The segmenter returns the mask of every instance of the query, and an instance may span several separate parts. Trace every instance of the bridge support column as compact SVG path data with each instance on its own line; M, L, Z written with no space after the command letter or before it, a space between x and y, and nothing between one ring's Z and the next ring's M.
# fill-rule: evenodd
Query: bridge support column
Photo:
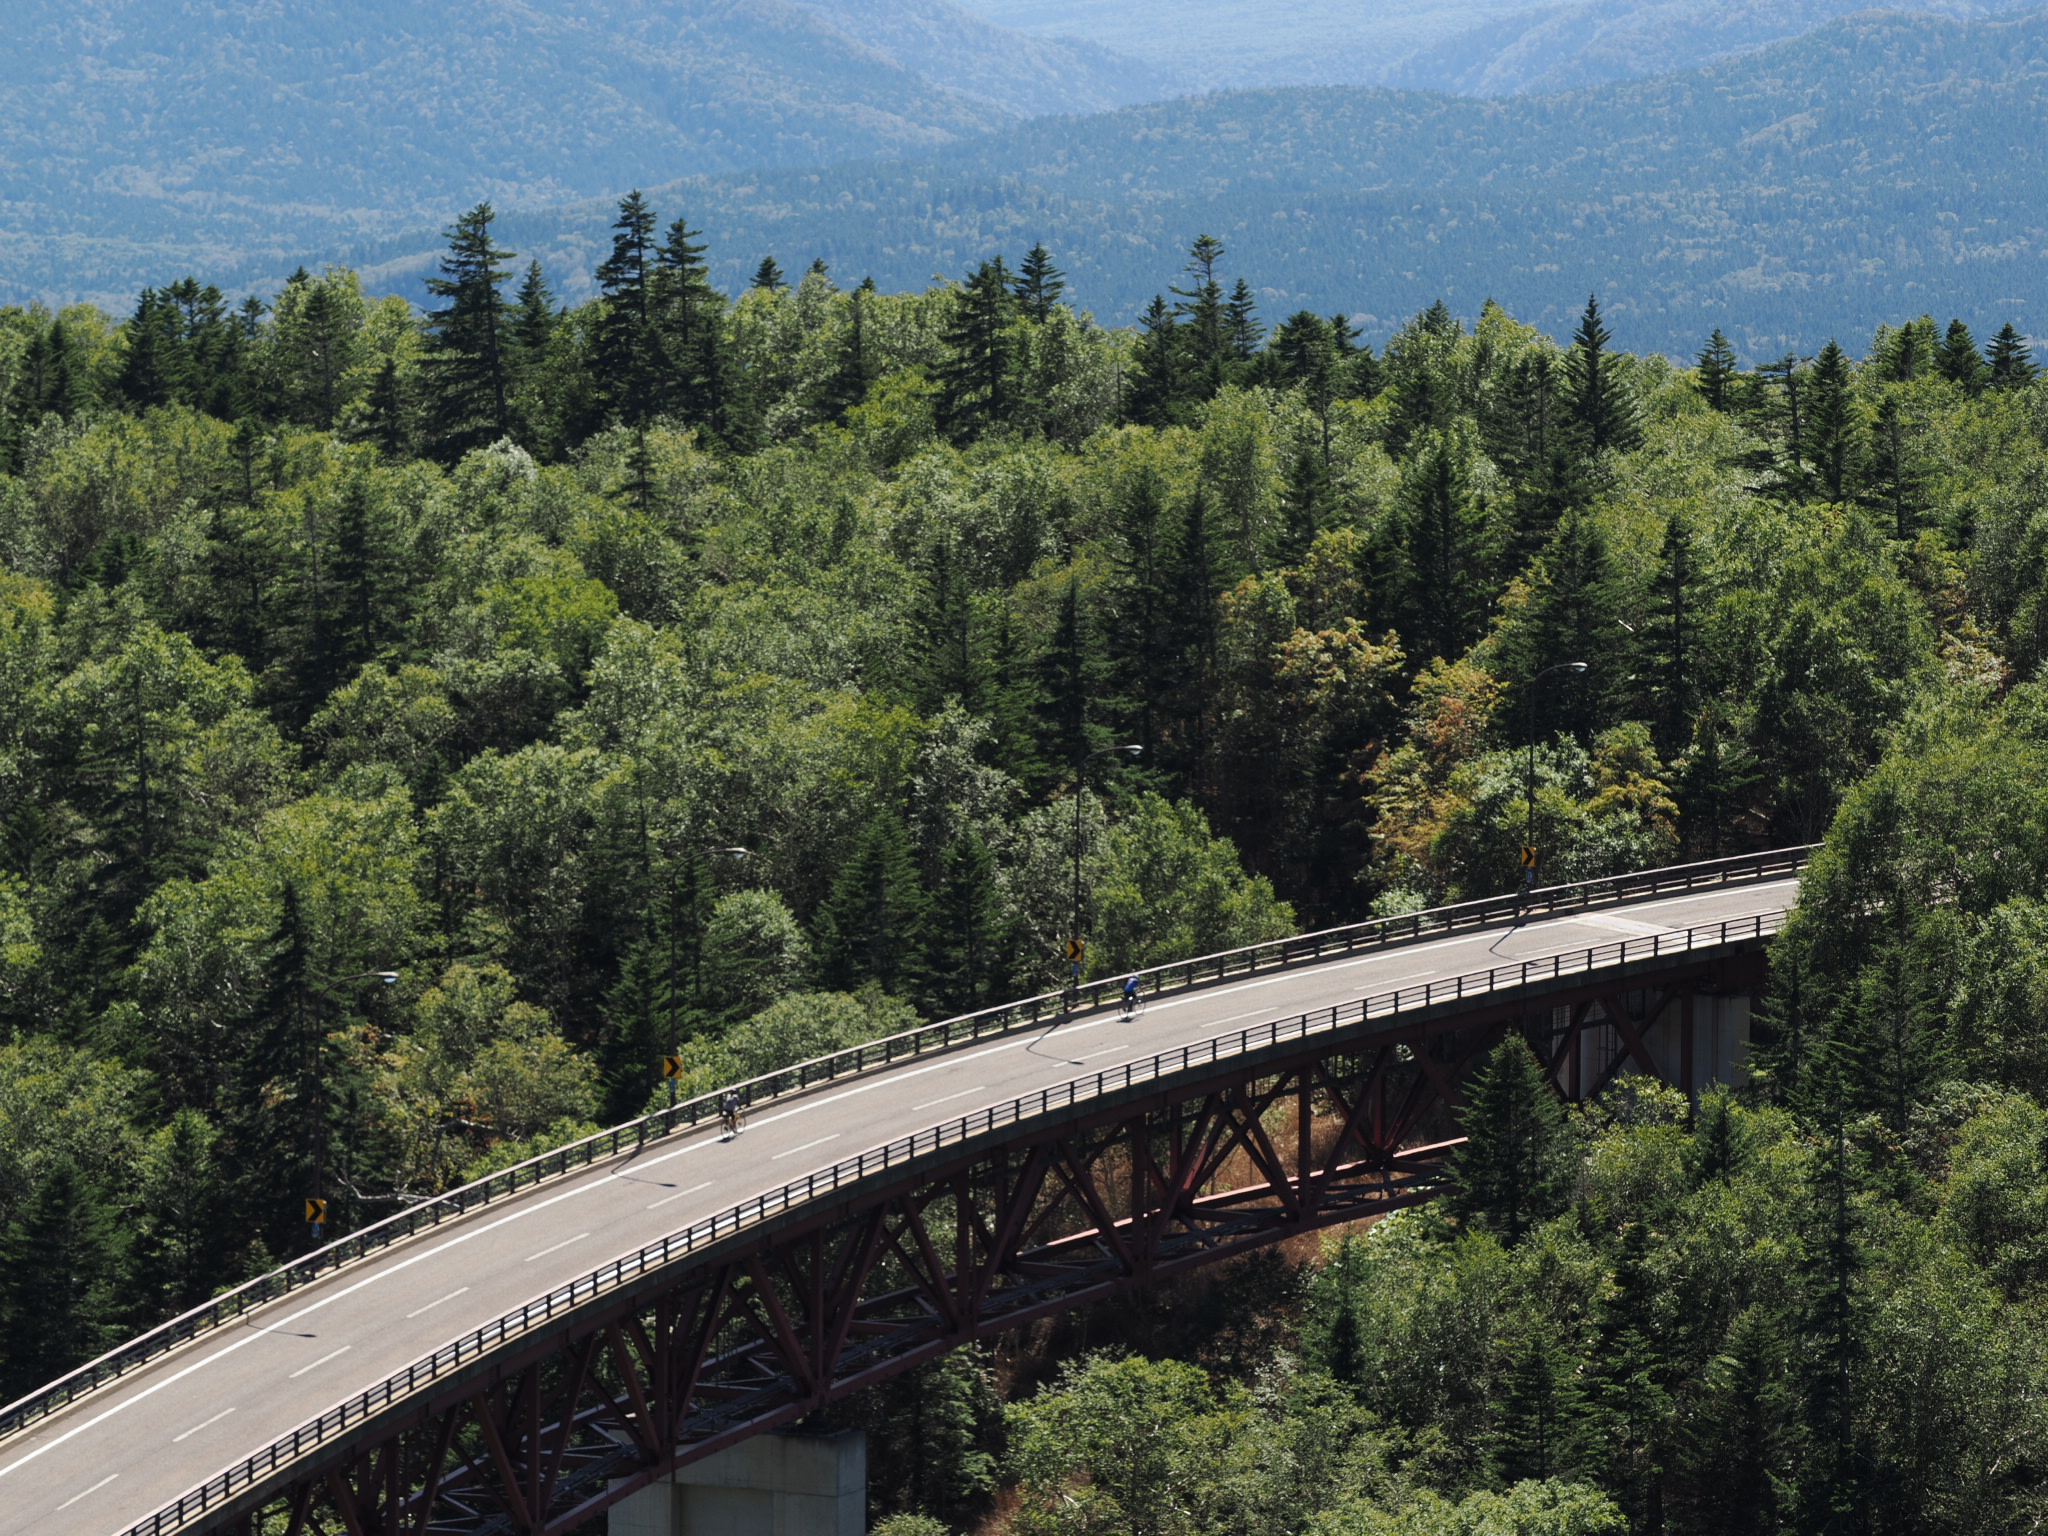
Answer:
M608 1513L608 1536L866 1536L866 1463L864 1431L849 1430L827 1435L763 1434L685 1467L614 1505Z

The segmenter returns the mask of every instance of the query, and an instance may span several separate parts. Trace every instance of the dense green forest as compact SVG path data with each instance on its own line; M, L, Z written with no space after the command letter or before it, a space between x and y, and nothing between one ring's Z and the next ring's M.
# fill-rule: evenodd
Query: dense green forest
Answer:
M1492 306L1464 319L1435 304L1375 350L1315 312L1265 317L1222 244L1204 235L1131 331L1077 315L1043 247L910 294L763 261L737 299L713 287L702 241L635 194L618 207L593 301L563 309L543 268L498 247L487 204L451 228L426 313L333 268L236 308L195 279L143 293L131 312L0 310L0 1378L13 1394L305 1246L300 1200L320 1192L343 1230L653 1099L658 1058L680 1040L696 1088L1059 981L1078 817L1090 966L1098 975L1311 926L1510 888L1526 842L1548 881L1827 837L1778 961L1752 1076L1698 1109L1646 1087L1567 1115L1513 1041L1486 1068L1454 1202L904 1379L845 1409L875 1429L874 1498L900 1535L987 1520L1021 1532L2022 1531L2043 1515L2042 1161L2048 1141L2048 396L2021 337L1921 315L1744 369L1717 332L1688 367L1616 350L1596 300L1561 343Z

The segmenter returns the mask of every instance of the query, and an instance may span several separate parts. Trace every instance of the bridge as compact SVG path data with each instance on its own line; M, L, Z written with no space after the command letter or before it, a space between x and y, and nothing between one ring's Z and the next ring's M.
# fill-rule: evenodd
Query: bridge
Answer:
M1788 850L1552 888L1308 935L1146 971L1143 1011L1123 1019L1110 980L927 1026L741 1084L751 1121L740 1138L724 1138L710 1098L678 1105L417 1206L223 1296L0 1411L0 1536L168 1536L171 1532L568 1533L654 1481L954 1347L1285 1237L1420 1203L1441 1187L1464 1073L1510 1029L1530 1041L1566 1097L1592 1098L1627 1072L1653 1075L1689 1093L1738 1075L1768 944L1794 899L1807 850Z

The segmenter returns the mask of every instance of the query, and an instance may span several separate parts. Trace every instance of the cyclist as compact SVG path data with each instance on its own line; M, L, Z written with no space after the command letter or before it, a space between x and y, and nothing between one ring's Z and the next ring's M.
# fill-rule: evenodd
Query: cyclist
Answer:
M724 1097L721 1104L721 1115L728 1137L737 1137L741 1128L741 1102L736 1092L729 1091Z
M1138 976L1134 974L1127 978L1122 988L1123 1017L1129 1018L1137 1008L1140 998L1140 984Z

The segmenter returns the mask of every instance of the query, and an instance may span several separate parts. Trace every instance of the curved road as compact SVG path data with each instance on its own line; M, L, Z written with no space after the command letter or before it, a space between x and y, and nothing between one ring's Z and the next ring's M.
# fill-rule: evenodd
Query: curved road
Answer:
M463 1334L618 1257L787 1180L917 1129L1095 1070L1240 1028L1436 978L1791 906L1796 878L1700 891L1534 921L1522 929L1488 928L1154 999L1135 1023L1104 1012L965 1048L760 1106L738 1141L722 1141L714 1124L550 1182L381 1251L189 1343L0 1444L0 1536L112 1536L339 1402Z

